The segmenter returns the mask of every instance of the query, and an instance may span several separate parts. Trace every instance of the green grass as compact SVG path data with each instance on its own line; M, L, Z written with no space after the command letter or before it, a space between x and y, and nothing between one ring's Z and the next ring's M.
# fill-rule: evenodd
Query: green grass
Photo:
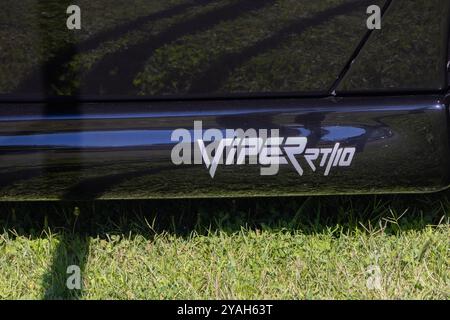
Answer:
M448 299L450 294L449 251L449 223L450 203L449 192L429 195L284 198L113 202L77 203L13 203L0 205L0 298L141 299L223 299L227 298L278 299ZM81 266L83 283L81 290L69 290L65 287L67 266L74 264ZM367 288L371 267L380 268L381 287L372 289Z

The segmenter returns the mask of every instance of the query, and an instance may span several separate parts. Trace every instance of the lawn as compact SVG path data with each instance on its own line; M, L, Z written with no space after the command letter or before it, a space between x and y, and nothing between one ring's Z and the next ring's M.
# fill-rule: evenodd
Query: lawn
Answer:
M134 201L121 202L7 203L0 204L0 298L65 299L242 299L448 299L450 295L449 242L450 192L429 195L282 198ZM68 265L80 266L83 284L80 290L69 290L66 286Z

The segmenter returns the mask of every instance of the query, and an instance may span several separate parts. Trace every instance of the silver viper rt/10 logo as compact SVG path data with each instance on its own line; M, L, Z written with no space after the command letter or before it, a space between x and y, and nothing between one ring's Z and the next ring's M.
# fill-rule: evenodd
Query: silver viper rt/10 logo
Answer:
M335 143L333 147L313 148L307 148L308 142L308 137L279 137L279 129L249 129L245 130L241 129L208 129L203 131L202 121L194 121L194 130L177 129L172 132L171 141L178 142L173 148L171 154L172 162L176 165L204 164L213 179L219 165L243 165L248 164L261 166L260 175L276 175L279 171L279 166L291 164L301 177L305 173L298 159L301 155L310 169L315 173L318 167L325 168L324 175L328 176L333 167L349 167L352 163L356 151L355 147L341 147L339 143Z

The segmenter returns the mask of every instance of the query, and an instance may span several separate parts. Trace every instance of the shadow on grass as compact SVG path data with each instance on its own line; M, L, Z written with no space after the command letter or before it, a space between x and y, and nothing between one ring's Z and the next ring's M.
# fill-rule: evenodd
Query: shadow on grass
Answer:
M395 234L409 230L421 230L430 225L438 225L450 212L450 194L448 191L435 194L422 195L361 196L301 197L279 198L231 199L197 199L175 200L129 201L1 203L0 231L29 238L44 238L51 234L58 239L49 271L43 279L43 284L46 289L42 297L46 299L77 299L83 297L83 290L70 290L66 288L67 266L78 265L82 275L89 257L89 242L91 238L108 239L112 236L127 237L142 236L150 242L154 237L164 233L187 238L193 233L205 235L217 232L228 234L239 232L244 228L248 230L299 232L306 234L328 233L334 229L336 237L359 230L365 232L377 232L381 227L385 233Z
M59 241L52 259L52 264L48 272L44 277L43 282L46 289L42 297L44 299L77 299L83 296L83 286L72 290L68 289L66 282L69 276L73 274L68 267L71 266L76 266L80 268L80 272L81 280L85 269L89 251L89 239L86 237L82 237L64 234L59 237Z

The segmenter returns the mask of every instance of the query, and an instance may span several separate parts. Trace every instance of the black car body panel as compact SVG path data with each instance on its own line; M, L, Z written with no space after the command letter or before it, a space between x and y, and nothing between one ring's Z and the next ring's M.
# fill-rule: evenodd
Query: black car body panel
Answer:
M185 0L81 1L83 28L75 31L65 29L69 0L3 0L0 5L0 200L69 200L288 195L425 192L439 191L450 186L450 160L447 64L448 60L449 0ZM219 134L238 129L278 132L282 162L275 173L261 174L268 164L224 160L216 164L202 152L197 160L185 161L184 151L191 150L195 159L202 144L221 140L204 138L210 131ZM367 6L376 4L382 9L382 30L367 30ZM180 147L183 152L183 162L173 159ZM188 140L181 139L177 131L189 136ZM293 154L293 141L299 144Z
M5 0L0 3L0 21L4 24L0 69L0 99L41 100L63 97L75 100L101 100L175 98L211 98L237 96L278 95L327 95L366 34L366 7L373 4L383 7L387 2L383 0L191 0L116 1L112 4L108 1L86 1L79 4L83 11L82 29L75 31L65 30L67 1L41 0L18 1Z
M359 98L340 98L284 100L246 100L185 102L119 103L84 104L78 107L77 113L43 116L46 106L41 104L4 105L0 112L0 192L2 199L105 199L183 197L288 195L433 191L441 190L449 184L449 146L447 108L441 96L411 97L367 98L363 104ZM307 148L332 148L338 143L343 147L353 147L356 151L350 167L332 167L328 175L324 174L329 160L320 166L321 157L314 161L316 168L315 173L305 160L305 153L298 154L297 159L304 172L301 176L290 162L280 166L277 175L262 176L260 164L231 165L219 164L215 176L211 176L208 168L203 161L197 164L175 164L171 158L172 151L179 140L171 135L177 128L187 130L194 136L194 121L202 121L202 130L196 133L201 137L211 128L223 130L234 128L279 129L280 137L307 137ZM187 148L194 150L195 142L185 141Z
M372 34L336 90L338 94L356 93L361 95L375 92L388 94L394 92L420 92L441 91L447 89L447 72L449 27L450 1L446 0L394 0L388 9L383 20L383 27Z

